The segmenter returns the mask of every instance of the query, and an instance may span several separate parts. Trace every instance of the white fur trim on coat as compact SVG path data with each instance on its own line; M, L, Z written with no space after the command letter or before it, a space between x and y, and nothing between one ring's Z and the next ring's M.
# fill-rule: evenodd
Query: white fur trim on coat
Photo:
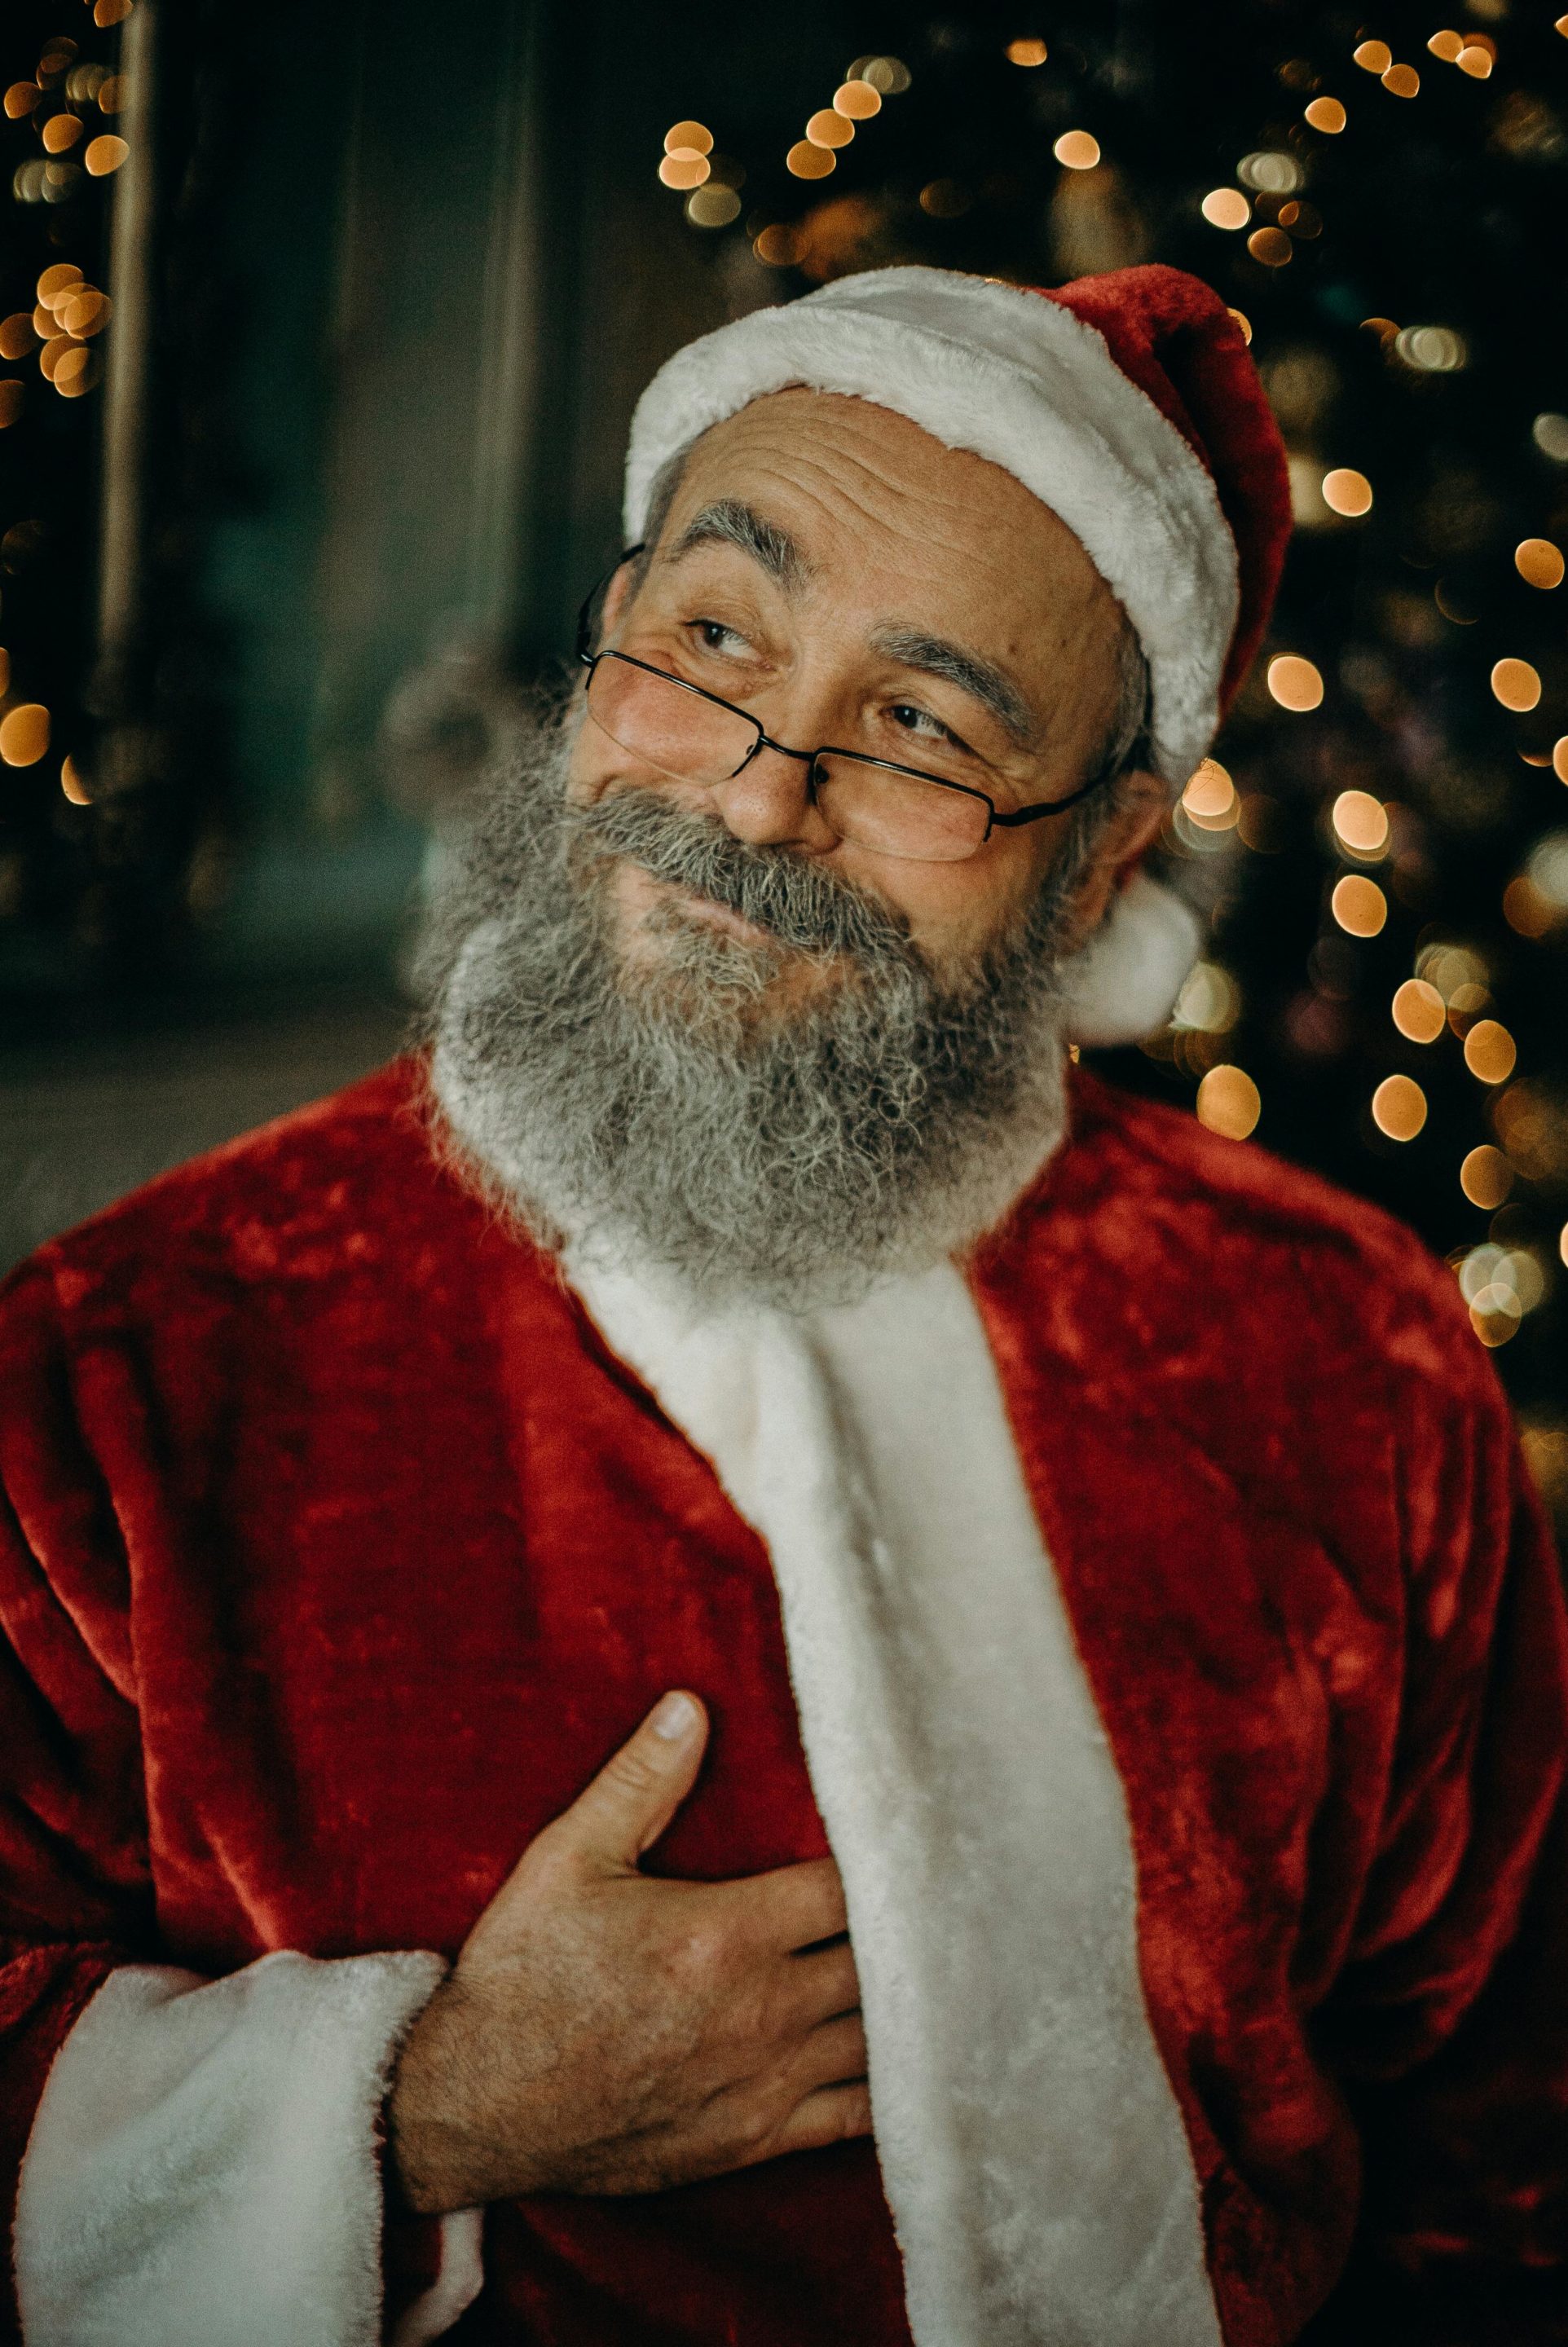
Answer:
M374 2347L382 2337L381 2191L376 2125L397 2046L446 1969L435 1954L399 1952L326 1962L279 1952L215 1982L171 1967L129 1966L112 1972L65 2041L49 2073L22 2170L14 2237L18 2295L27 2347ZM442 2276L400 2323L395 2347L423 2347L456 2321L479 2289L477 2211L444 2225Z
M626 1271L576 1261L568 1267L604 1336L702 1452L771 1551L812 1783L843 1878L863 2002L877 2150L903 2256L909 2321L917 2347L1219 2347L1194 2170L1182 2120L1147 2020L1137 1965L1134 1861L1122 1789L1024 1483L995 1369L974 1300L952 1266L884 1284L863 1304L796 1320L762 1310L707 1320Z
M755 311L692 343L668 361L643 393L633 418L626 472L625 520L629 541L641 537L652 484L661 466L707 429L760 396L794 384L859 397L904 415L948 446L971 451L1008 470L1071 528L1128 614L1150 665L1155 769L1179 786L1204 754L1216 727L1219 682L1240 605L1235 544L1210 474L1178 430L1117 364L1103 337L1061 304L1028 290L949 271L907 265L845 277L796 301Z

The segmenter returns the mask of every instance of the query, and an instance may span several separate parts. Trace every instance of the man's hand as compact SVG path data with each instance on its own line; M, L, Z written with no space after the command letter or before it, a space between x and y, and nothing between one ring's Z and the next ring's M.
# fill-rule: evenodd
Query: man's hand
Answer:
M656 2190L870 2131L865 2045L839 1874L827 1858L714 1885L646 1877L638 1865L692 1789L707 1737L706 1715L692 1696L668 1694L572 1806L538 1836L475 1926L450 1975L412 2030L399 2061L389 2108L389 2140L404 2196L416 2210L435 2214L540 2189L618 2195Z

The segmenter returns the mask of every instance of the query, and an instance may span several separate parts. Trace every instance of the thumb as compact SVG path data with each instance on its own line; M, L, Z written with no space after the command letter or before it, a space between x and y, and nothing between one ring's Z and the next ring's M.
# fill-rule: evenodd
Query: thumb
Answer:
M686 1691L672 1691L663 1696L627 1743L610 1759L572 1806L556 1820L551 1839L572 1853L609 1870L630 1870L659 1838L692 1787L707 1740L709 1720L701 1703Z

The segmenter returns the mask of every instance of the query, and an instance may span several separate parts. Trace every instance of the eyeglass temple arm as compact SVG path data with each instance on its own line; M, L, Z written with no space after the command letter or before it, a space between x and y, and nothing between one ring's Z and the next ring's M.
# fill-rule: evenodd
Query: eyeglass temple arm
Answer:
M576 644L577 658L582 664L591 667L596 657L591 649L593 638L592 617L595 607L618 572L630 561L645 550L645 543L641 541L623 551L613 565L600 578L590 589L580 608L578 620Z

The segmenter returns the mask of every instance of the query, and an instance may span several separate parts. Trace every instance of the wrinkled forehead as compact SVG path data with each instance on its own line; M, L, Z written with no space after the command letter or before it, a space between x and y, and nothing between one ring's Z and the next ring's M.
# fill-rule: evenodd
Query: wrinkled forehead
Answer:
M1072 528L1005 468L972 452L946 445L907 416L864 398L794 384L758 396L708 428L666 464L651 497L646 536L667 560L700 545L732 543L790 587L849 562L860 572L886 570L891 583L948 579L962 591L999 590L1003 604L1069 605L1119 630L1122 619L1116 600Z

